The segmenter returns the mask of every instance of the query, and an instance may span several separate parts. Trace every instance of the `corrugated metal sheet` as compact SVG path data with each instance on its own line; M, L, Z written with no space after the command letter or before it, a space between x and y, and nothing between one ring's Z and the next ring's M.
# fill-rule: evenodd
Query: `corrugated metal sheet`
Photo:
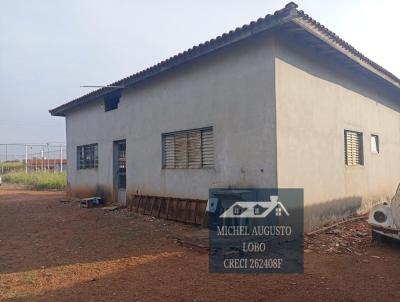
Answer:
M181 222L189 224L204 225L207 223L206 212L207 200L201 200L177 198L168 197L136 195L127 199L127 206L130 211L159 218Z

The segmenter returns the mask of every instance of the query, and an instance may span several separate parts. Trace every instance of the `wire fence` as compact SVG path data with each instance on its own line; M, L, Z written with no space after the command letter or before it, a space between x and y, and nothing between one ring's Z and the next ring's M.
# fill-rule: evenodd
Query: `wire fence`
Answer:
M27 173L39 171L56 172L61 172L65 171L67 166L66 147L64 144L56 145L46 143L48 144L0 144L0 173L5 174L11 172L23 171Z

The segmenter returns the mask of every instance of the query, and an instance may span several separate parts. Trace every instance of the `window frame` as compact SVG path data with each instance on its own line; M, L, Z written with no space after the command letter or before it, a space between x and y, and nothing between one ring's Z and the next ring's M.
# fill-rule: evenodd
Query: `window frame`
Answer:
M117 89L117 90L109 92L104 98L103 100L104 102L104 112L108 112L110 111L117 110L119 106L120 100L122 93L122 89Z
M118 97L114 97L112 98L108 98L104 100L104 111L107 112L118 109L119 101L120 103L120 98Z
M379 155L380 153L380 142L379 135L375 134L371 134L370 137L370 150L372 154L376 154ZM375 143L376 150L377 151L373 150L372 145L372 139L375 138Z
M121 189L126 189L126 140L121 140L115 142L117 150L117 176L118 188Z
M364 154L364 143L363 132L354 130L345 129L344 132L344 155L345 165L348 167L363 167L365 163ZM354 157L354 155L348 155L350 154L348 153L353 151L349 151L348 144L348 133L356 135L358 140L358 148L359 146L358 153L357 157L359 161L355 163L351 162L350 164L349 160L350 156Z
M81 145L77 146L77 170L97 169L98 167L98 143L93 143L91 144ZM92 158L89 163L87 163L88 159L86 157L90 155ZM91 152L94 154L87 154L85 153ZM93 148L93 150L90 149ZM82 163L83 160L83 165Z
M214 130L213 126L207 126L207 127L176 131L164 133L161 134L161 152L162 156L161 161L162 169L168 170L191 169L215 169ZM173 152L173 167L167 161L167 152ZM167 149L167 144L173 144L173 150ZM184 162L180 161L177 162L177 157L184 158ZM177 150L177 145L181 148ZM180 142L176 142L177 138ZM184 143L184 148L181 147ZM200 136L197 138L194 136ZM186 138L186 142L182 142L185 140ZM196 145L196 139L198 140Z

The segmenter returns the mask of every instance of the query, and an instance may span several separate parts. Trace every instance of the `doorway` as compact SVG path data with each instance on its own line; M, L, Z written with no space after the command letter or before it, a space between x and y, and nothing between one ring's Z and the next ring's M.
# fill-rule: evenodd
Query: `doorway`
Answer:
M120 140L114 142L114 183L115 201L123 205L127 204L126 203L126 140Z

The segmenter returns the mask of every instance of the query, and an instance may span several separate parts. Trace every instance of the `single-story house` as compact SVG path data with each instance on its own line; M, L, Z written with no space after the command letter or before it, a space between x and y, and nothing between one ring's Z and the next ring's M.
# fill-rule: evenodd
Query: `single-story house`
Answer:
M105 199L128 203L138 196L153 196L159 198L177 198L192 200L207 200L209 187L257 187L304 188L306 230L310 229L330 219L344 216L356 211L364 210L374 203L390 197L400 181L400 79L363 55L328 29L297 8L296 3L289 3L283 9L178 54L156 65L50 110L52 116L62 116L66 119L68 191L71 196L102 195Z

